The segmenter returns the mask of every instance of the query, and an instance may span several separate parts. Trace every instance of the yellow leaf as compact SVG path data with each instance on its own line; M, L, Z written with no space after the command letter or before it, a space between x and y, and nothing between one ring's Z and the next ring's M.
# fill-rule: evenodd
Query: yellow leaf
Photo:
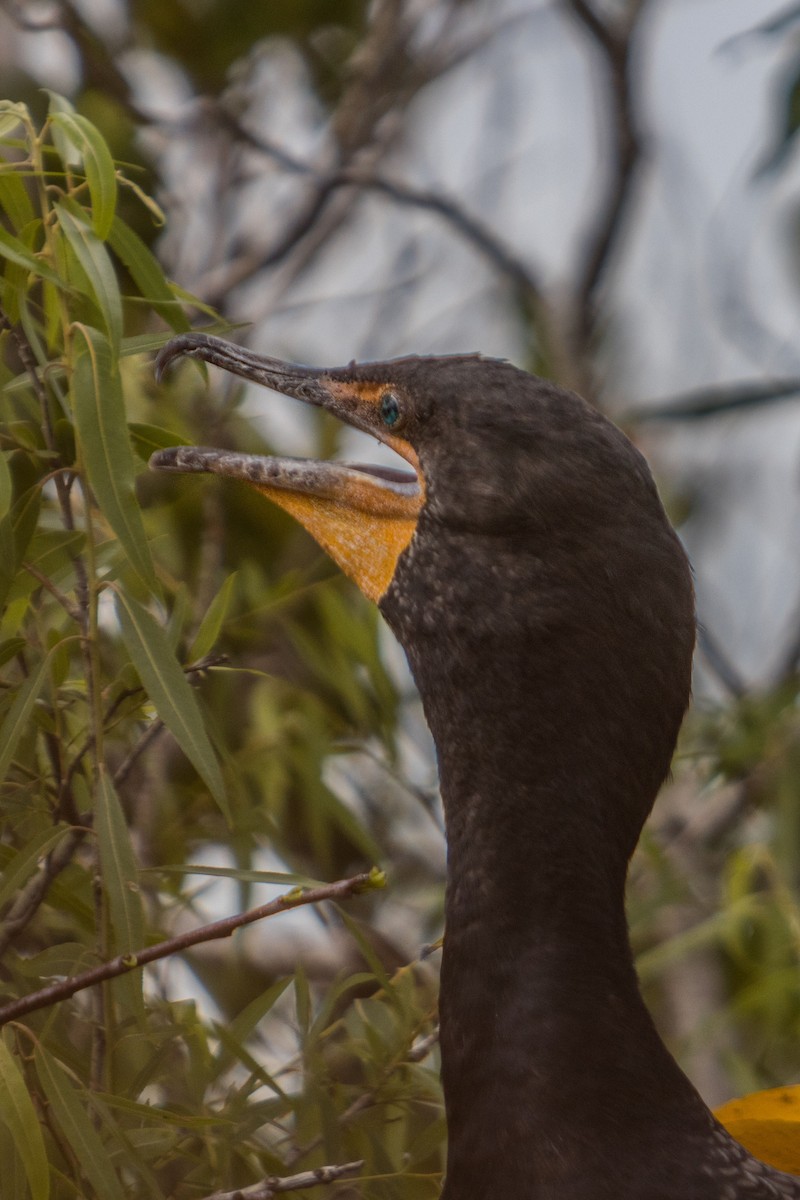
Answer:
M716 1110L714 1115L739 1142L758 1159L784 1172L800 1175L800 1085L772 1089L755 1093L730 1101Z

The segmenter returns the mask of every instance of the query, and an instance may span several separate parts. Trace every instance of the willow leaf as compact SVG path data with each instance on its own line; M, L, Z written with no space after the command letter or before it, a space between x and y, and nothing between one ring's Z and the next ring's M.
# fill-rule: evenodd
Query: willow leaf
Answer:
M21 737L28 727L30 715L48 672L51 659L58 646L53 646L45 658L41 660L37 666L21 686L0 728L0 782L5 778Z
M38 1076L50 1106L50 1112L79 1162L81 1169L97 1195L105 1200L125 1200L118 1177L110 1165L108 1152L79 1098L78 1092L68 1078L64 1068L38 1043L33 1054Z
M54 284L60 288L64 288L64 281L39 257L27 249L23 242L7 233L4 229L0 228L0 255L10 261L27 269L32 273Z
M102 315L115 355L119 352L123 326L121 297L113 265L105 246L88 224L77 214L80 208L63 202L55 205L61 227L69 244L88 280L94 297Z
M170 645L166 632L146 609L129 596L118 593L117 608L123 639L143 685L160 716L206 784L225 815L229 814L222 773L207 735L198 701Z
M12 1053L4 1041L0 1039L0 1118L7 1127L13 1138L16 1151L24 1167L32 1200L48 1200L50 1193L50 1180L48 1159L39 1121L25 1080Z
M189 652L190 661L195 662L206 656L214 646L219 636L223 624L227 616L233 595L234 586L237 578L236 573L232 573L226 579L221 588L214 598L205 614Z
M109 240L114 251L127 268L142 295L175 332L182 332L190 329L190 323L155 257L134 231L116 216L110 228Z
M40 831L21 849L13 857L3 868L0 884L0 906L5 905L36 870L41 859L47 854L60 842L67 832L66 826L62 826L54 830L50 828Z
M102 878L108 899L111 921L117 952L125 953L139 949L143 944L144 927L138 883L138 871L130 840L130 834L119 799L105 767L101 765L95 812L95 826L97 834Z
M72 382L74 416L90 482L98 503L118 538L131 565L151 592L158 591L151 555L134 491L135 462L128 436L120 377L113 360L110 345L102 333L87 326L76 327L77 355Z
M106 142L94 125L77 112L51 112L51 123L59 129L79 152L88 184L92 208L92 227L98 239L105 240L109 234L116 210L117 184L114 163Z
M8 171L0 173L0 209L8 218L13 228L19 231L35 219L34 209L20 174Z

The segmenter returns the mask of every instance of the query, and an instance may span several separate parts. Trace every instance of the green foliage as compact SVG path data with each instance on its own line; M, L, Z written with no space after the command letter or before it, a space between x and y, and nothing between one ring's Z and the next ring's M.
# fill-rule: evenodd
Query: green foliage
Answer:
M181 375L171 393L157 390L142 355L188 325L183 298L116 207L123 193L152 207L115 164L97 128L54 96L48 120L38 129L23 105L0 104L0 386L0 957L3 967L0 1007L117 955L128 956L204 919L204 890L220 876L234 877L243 907L263 881L293 885L368 869L381 855L378 823L325 780L324 766L355 740L372 739L372 754L390 768L397 700L377 650L377 619L335 573L327 582L307 537L257 495L150 477L144 463L155 447L215 436L266 450L237 417L237 398L223 411L211 410L199 374ZM410 967L391 979L374 947L375 891L351 902L358 923L326 914L339 946L321 986L310 986L297 959L278 966L245 935L220 958L196 949L184 956L203 1001L187 1000L168 973L135 971L6 1023L0 1043L0 1151L4 1164L3 1195L17 1199L194 1197L324 1163L365 1159L359 1195L435 1197L441 1168L442 1128L437 1071L417 1061L410 1049L433 1026L435 983L432 967ZM224 850L231 867L203 865Z
M0 1005L255 901L258 886L341 877L383 860L399 805L426 801L394 775L398 700L378 650L378 620L283 513L231 482L150 476L144 467L152 450L184 441L270 451L239 413L237 390L219 405L192 366L158 390L145 356L190 324L187 311L215 317L167 279L150 248L161 214L142 186L117 167L96 126L56 97L41 129L22 105L0 104L0 816ZM358 1184L337 1189L369 1198L437 1196L445 1134L436 1065L426 1052L435 1017L435 969L427 962L404 966L380 926L381 898L369 891L340 911L325 911L323 964L298 944L272 950L272 928L183 953L189 985L169 970L136 971L8 1022L0 1042L0 1141L4 1197L197 1197L325 1163L364 1159ZM671 819L653 826L634 865L629 899L634 939L647 995L668 1027L670 993L698 956L712 965L719 990L715 1010L675 1050L689 1053L708 1040L723 1047L729 1076L741 1092L800 1076L800 763L796 681L692 717L672 790L690 791L696 810L720 809L719 820L696 832ZM256 34L251 24L230 22L220 59L206 65L186 33L186 22L218 21L225 5L205 4L194 18L183 5L132 6L208 86ZM426 937L440 933L441 879L413 853L393 855L393 896L404 888ZM245 17L276 31L289 6L249 6ZM369 769L341 784L356 745ZM323 422L316 432L326 454L335 435ZM310 30L322 6L302 6ZM360 4L345 14L348 29L361 18ZM228 881L236 898L211 890Z

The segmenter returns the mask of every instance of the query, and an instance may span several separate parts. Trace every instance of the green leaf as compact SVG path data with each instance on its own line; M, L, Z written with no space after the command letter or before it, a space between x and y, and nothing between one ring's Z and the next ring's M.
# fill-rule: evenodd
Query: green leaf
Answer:
M180 302L176 297L163 272L160 265L143 241L119 217L115 217L111 226L109 240L116 254L127 268L142 295L175 332L182 332L190 329L190 323Z
M41 980L52 977L74 975L96 964L97 956L95 947L80 942L66 941L49 947L36 954L18 958L14 964L15 971L26 977L37 980L37 986L41 986Z
M216 1056L218 1073L230 1066L230 1050L235 1053L246 1044L256 1028L265 1018L291 982L291 976L275 982L246 1006L227 1026L215 1025L216 1030L226 1044L221 1047ZM278 1086L274 1085L276 1091L280 1092Z
M21 686L0 728L0 782L5 778L17 748L18 741L26 730L33 707L48 673L51 658L57 649L55 645Z
M189 662L196 662L203 658L211 651L217 640L229 610L237 576L233 573L227 577L221 588L214 598L205 614L188 654Z
M15 561L19 562L26 552L37 527L41 505L41 490L39 486L34 486L21 495L15 503L12 512L12 517L15 547Z
M63 289L65 285L64 280L46 264L44 260L27 249L23 242L7 233L4 229L0 228L0 255L10 261L25 268L31 272Z
M166 632L138 602L120 592L118 596L117 608L123 639L143 685L160 716L206 784L226 817L230 818L222 774L205 729L198 700L171 648Z
M6 454L0 452L0 515L4 516L9 513L13 494L13 485Z
M124 1200L124 1194L117 1175L111 1168L106 1147L96 1131L79 1098L78 1092L68 1078L65 1069L38 1043L34 1052L34 1060L38 1076L49 1102L52 1115L77 1159L83 1172L98 1196L106 1200Z
M11 637L0 642L0 666L4 665L18 654L22 650L28 645L24 638L16 637Z
M97 833L102 880L107 896L116 952L125 953L140 949L143 943L144 929L141 900L139 891L137 866L130 840L130 835L120 802L105 766L101 764L99 770L99 782L95 813L95 828Z
M0 104L0 137L4 137L19 125L29 120L29 112L25 104L4 100Z
M143 462L148 462L153 453L157 450L177 445L184 445L189 443L174 432L152 424L140 422L131 422L128 427L131 440L134 451Z
M77 357L72 382L73 407L79 440L82 444L89 480L100 507L118 538L131 565L151 593L158 590L151 556L134 490L134 459L128 437L121 383L108 342L100 332L86 326L76 326Z
M0 211L6 215L13 228L18 231L22 229L35 219L34 210L22 179L16 172L2 171L0 175Z
M107 240L114 218L117 194L117 184L114 163L106 142L94 125L81 115L73 112L55 112L51 111L51 120L54 127L59 129L80 154L88 185L92 207L92 225L95 235L101 240Z
M38 1117L25 1080L5 1040L0 1040L0 1118L12 1134L17 1152L24 1166L32 1200L48 1200L50 1193L50 1180L48 1159Z
M118 283L113 265L104 244L77 213L81 212L79 206L62 202L55 205L61 227L68 242L87 278L94 297L102 315L115 356L118 354L123 330L122 306Z
M66 826L55 829L47 828L40 832L11 858L3 867L0 885L0 908L12 898L14 894L33 874L37 870L40 860L54 848L67 832Z
M3 605L14 578L16 566L16 554L13 521L10 509L13 492L13 484L5 454L0 453L0 609Z

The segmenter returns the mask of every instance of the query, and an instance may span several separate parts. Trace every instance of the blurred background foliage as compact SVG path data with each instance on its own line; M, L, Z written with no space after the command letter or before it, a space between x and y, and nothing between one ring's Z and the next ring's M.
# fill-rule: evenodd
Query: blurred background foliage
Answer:
M715 548L715 479L706 462L726 457L735 419L769 431L777 400L796 397L800 369L748 350L749 359L681 360L682 375L661 375L642 401L633 345L644 333L625 304L645 309L646 282L625 270L647 228L641 180L658 170L658 154L643 158L646 43L658 41L662 3L565 1L519 8L463 0L248 4L108 1L102 4L0 3L4 105L0 111L0 598L0 1014L16 997L303 884L385 866L390 890L284 915L4 1023L0 1051L0 1144L6 1196L200 1198L319 1166L363 1160L357 1183L344 1176L318 1192L380 1197L437 1196L445 1143L435 1039L436 941L440 935L445 855L432 749L402 657L376 615L282 511L230 482L153 476L145 465L154 448L184 442L322 456L369 454L332 422L188 365L157 386L151 352L189 324L234 334L271 353L317 361L479 348L545 371L619 416L657 462L662 488L695 558L702 618L695 705L673 771L632 867L629 910L642 983L664 1034L709 1101L800 1077L800 737L794 549L773 579L780 614L729 627L702 580ZM574 151L594 164L565 267L555 275L532 237L536 202L509 133L548 122L536 83L551 68L527 48L519 65L508 46L534 34L556 59L566 45L576 106L589 79L600 120ZM784 249L798 215L792 171L800 86L800 6L765 6L761 26L746 22L736 42L769 48L770 113L742 188L780 197ZM777 317L756 287L743 296L754 328L797 312L786 298ZM761 534L741 543L729 594L753 573Z

